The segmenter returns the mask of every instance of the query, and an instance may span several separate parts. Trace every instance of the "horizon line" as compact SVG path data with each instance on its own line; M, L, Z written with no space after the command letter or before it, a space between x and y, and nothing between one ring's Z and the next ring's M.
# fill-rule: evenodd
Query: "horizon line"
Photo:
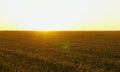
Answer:
M1 31L46 31L50 32L53 31L51 32L60 31L120 31L120 30L0 30Z

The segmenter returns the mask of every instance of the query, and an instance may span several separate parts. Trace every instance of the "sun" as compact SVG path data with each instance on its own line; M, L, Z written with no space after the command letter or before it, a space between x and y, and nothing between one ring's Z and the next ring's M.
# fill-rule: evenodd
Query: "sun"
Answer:
M22 29L25 30L35 30L48 31L54 31L63 30L67 30L71 29L72 26L68 24L26 24L22 23L24 24L19 24Z

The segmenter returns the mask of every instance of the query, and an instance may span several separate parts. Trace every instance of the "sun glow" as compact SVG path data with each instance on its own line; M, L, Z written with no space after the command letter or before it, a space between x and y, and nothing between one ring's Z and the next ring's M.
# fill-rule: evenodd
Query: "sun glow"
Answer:
M60 30L70 30L72 27L72 25L67 24L61 25L63 24L26 24L24 25L24 24L20 26L25 30L40 30L47 31L51 30L49 31Z

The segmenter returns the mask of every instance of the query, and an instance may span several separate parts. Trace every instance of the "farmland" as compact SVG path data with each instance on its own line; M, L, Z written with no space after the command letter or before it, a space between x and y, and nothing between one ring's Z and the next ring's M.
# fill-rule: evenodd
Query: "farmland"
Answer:
M0 31L0 72L120 72L120 32L118 31L108 31L102 32L98 31L62 31L56 32L58 31L52 32L51 32L31 31Z

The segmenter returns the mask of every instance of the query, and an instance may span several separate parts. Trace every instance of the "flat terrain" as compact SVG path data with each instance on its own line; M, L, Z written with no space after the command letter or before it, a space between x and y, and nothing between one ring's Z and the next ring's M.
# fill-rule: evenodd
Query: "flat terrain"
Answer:
M120 33L119 31L109 32L91 32L84 31L68 32L49 32L29 31L1 31L0 34L0 72L120 72Z

